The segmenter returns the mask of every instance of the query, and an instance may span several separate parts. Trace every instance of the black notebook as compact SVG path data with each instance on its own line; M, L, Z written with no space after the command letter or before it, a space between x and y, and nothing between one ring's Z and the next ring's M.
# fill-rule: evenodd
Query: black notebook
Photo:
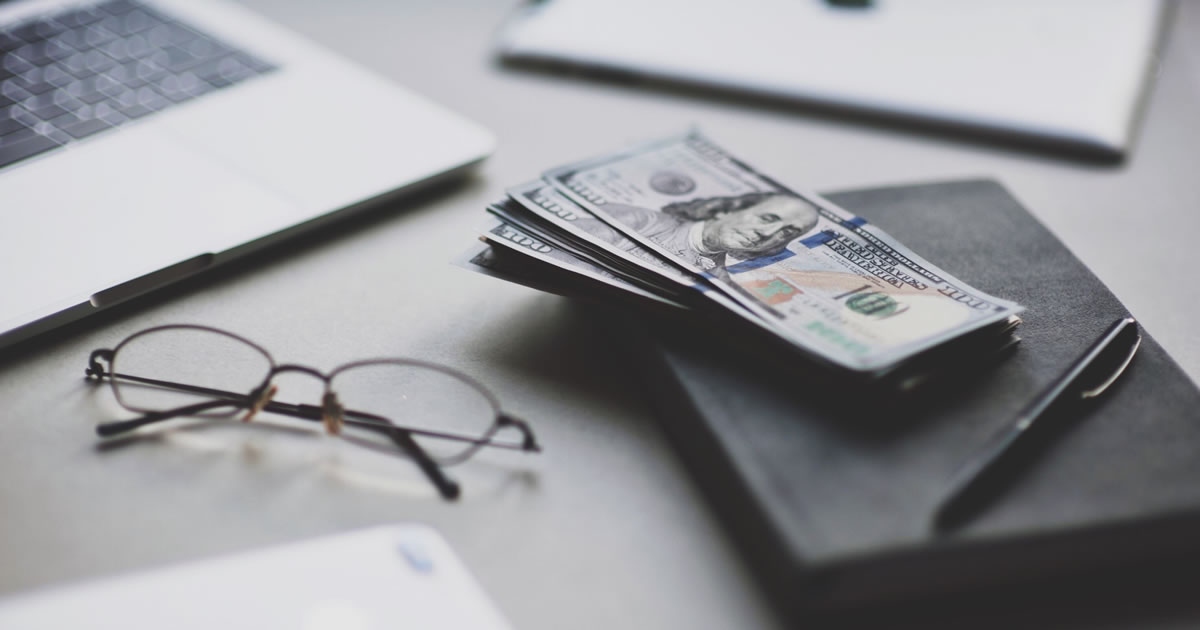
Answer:
M1063 372L1125 309L1106 286L999 184L986 179L838 193L828 198L875 223L927 259L981 290L1026 305L1018 348L1007 359L964 382L931 391L909 403L862 404L870 391L832 390L783 373L733 346L709 343L713 331L628 322L644 371L641 376L675 445L762 580L786 606L807 610L960 591L1118 565L1200 546L1200 391L1146 331L1140 352L1103 402L1063 429L1010 488L967 525L950 535L935 535L930 520L956 469L996 434L1011 425L1016 412Z

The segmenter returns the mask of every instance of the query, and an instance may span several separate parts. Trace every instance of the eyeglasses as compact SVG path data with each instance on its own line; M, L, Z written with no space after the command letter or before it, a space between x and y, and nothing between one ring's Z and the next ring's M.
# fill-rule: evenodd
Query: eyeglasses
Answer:
M278 363L260 346L236 334L206 326L181 324L154 327L133 334L111 349L95 349L89 358L85 376L98 381L107 378L119 405L142 416L97 425L100 436L115 436L147 425L179 417L229 418L244 410L242 421L248 422L262 411L323 423L326 433L339 436L345 426L384 435L415 462L446 500L458 498L460 487L441 468L464 462L485 446L536 453L541 451L529 424L501 411L497 398L477 380L446 366L410 358L381 358L346 363L327 373L303 365ZM276 375L289 372L307 373L323 382L324 391L319 405L295 404L273 400L278 388L272 383ZM496 438L504 430L516 430L521 438L510 442ZM341 405L342 395L354 408Z

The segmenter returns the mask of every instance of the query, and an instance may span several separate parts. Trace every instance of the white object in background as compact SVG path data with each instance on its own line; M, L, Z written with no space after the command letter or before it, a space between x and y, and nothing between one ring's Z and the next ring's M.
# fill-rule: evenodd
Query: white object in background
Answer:
M361 530L272 548L0 600L0 628L16 630L119 628L126 630L272 630L369 630L392 628L503 630L510 628L439 533L425 526L401 525Z
M502 56L514 60L562 62L660 79L687 82L942 123L1031 138L1106 155L1120 155L1129 147L1142 91L1155 61L1156 41L1165 10L1163 0L982 0L877 0L867 8L837 8L818 0L545 0L526 7L504 28L499 45Z

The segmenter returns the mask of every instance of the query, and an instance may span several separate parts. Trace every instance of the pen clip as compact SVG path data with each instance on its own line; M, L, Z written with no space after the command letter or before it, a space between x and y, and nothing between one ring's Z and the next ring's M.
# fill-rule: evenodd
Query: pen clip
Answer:
M962 466L953 478L951 489L935 510L932 523L936 531L943 532L956 528L986 504L1012 480L1013 462L1025 466L1014 454L1030 444L1031 435L1047 436L1045 431L1031 431L1035 426L1053 428L1061 424L1063 413L1050 414L1048 426L1045 418L1052 407L1061 402L1096 398L1110 388L1126 370L1143 339L1133 317L1123 317L1112 324L1063 375L1031 402L1017 417L1017 421ZM1099 383L1089 388L1079 387L1090 383Z
M1142 338L1135 323L1122 329L1118 334L1132 334L1136 336L1134 342L1130 344L1129 349L1116 366L1100 383L1093 387L1080 391L1080 398L1085 400L1099 396L1115 383L1128 367L1140 346ZM1129 317L1127 323L1133 320Z

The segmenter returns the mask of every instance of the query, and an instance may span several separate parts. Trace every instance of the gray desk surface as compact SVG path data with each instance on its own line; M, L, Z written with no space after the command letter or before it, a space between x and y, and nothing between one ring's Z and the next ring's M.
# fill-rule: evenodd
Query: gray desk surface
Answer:
M1124 165L1094 165L838 119L686 94L622 87L503 69L491 61L490 40L511 3L247 0L247 4L347 56L483 123L499 135L499 149L475 177L451 189L398 204L395 210L108 319L48 338L0 364L0 595L386 522L430 522L447 536L517 628L766 628L777 624L744 567L633 387L636 383L576 304L456 269L445 261L468 243L484 202L546 167L696 123L765 170L823 190L985 175L1001 180L1109 285L1194 378L1200 380L1200 329L1193 324L1200 299L1194 273L1194 239L1200 235L1200 7L1184 2L1172 27L1133 156ZM143 327L173 321L205 322L239 331L288 359L326 367L363 355L409 354L454 364L492 384L510 410L534 422L547 450L539 457L492 455L457 470L467 493L457 506L438 501L409 465L327 440L241 428L177 431L107 450L97 449L91 426L116 413L107 390L92 389L81 379L87 353Z

